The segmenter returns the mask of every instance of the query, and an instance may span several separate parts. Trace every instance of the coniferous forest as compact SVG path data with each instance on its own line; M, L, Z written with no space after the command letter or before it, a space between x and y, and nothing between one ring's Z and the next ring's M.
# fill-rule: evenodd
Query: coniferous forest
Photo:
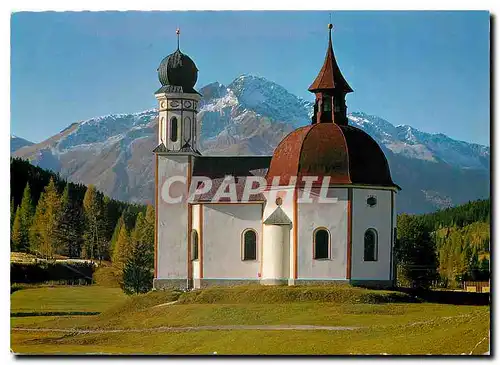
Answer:
M28 253L46 261L58 258L72 258L85 259L95 262L112 261L113 271L124 290L130 292L147 290L136 286L130 289L123 280L124 273L128 271L129 282L133 284L137 276L146 278L147 286L151 286L154 251L154 207L122 202L106 197L93 186L86 186L65 181L59 175L35 166L24 160L11 158L11 251ZM27 278L29 270L23 268L13 272L25 272L19 280L31 282L34 278Z
M404 214L398 215L397 228L396 254L398 263L398 275L400 279L416 283L420 286L420 281L436 286L452 288L461 287L464 281L487 281L490 277L490 231L491 199L470 202L462 205L441 210L432 213L415 216Z
M144 292L151 286L154 255L154 223L155 215L153 207L122 202L106 197L93 186L86 186L65 181L59 175L32 165L28 162L20 159L11 159L11 251L29 253L44 259L62 257L87 259L97 262L111 262L110 273L127 292ZM395 248L398 282L404 286L438 286L452 288L460 287L463 281L475 281L490 280L490 227L491 203L489 198L423 215L398 215Z

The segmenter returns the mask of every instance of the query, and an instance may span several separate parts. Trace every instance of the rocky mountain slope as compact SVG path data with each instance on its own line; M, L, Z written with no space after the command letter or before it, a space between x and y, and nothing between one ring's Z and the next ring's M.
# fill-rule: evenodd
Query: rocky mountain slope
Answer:
M154 182L152 150L156 145L157 121L155 109L133 114L114 114L72 124L58 134L39 144L25 146L14 152L14 156L30 159L35 164L61 173L63 177L86 184L93 183L101 190L117 199L140 202L153 202L153 186ZM406 125L395 126L381 118L361 113L351 113L348 121L370 134L383 147L389 161L394 181L402 187L398 200L398 211L416 213L432 211L439 208L489 196L489 177L490 151L489 147L454 140L442 134L429 134ZM199 89L203 97L200 107L202 154L241 154L270 155L281 139L296 127L310 123L312 103L290 93L282 87L266 79L249 75L242 75L227 86L215 82Z
M34 143L20 137L14 136L16 135L11 135L10 142L10 152L12 153L21 148L25 146L33 145Z

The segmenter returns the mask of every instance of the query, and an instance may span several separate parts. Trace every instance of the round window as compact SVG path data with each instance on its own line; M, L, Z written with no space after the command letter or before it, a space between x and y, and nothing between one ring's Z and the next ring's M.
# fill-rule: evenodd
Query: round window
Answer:
M376 197L372 196L367 199L367 204L371 207L375 206L377 203L377 201Z

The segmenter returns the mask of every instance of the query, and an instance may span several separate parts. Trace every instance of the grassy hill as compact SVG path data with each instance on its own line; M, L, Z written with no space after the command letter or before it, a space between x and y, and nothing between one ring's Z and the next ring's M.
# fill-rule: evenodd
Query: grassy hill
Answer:
M489 306L448 305L432 303L418 303L407 294L342 286L326 287L272 287L246 286L231 288L213 288L185 293L174 291L158 291L126 298L117 289L94 286L80 288L70 297L71 288L43 288L22 290L12 294L12 311L29 310L101 310L100 315L11 317L11 346L15 353L46 354L237 354L481 354L489 350Z

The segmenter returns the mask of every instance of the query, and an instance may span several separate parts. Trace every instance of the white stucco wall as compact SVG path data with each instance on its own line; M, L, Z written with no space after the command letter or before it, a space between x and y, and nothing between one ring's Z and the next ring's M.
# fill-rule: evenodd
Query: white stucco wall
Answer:
M390 258L391 250L392 235L391 218L391 190L381 190L353 188L352 217L352 264L351 279L356 280L390 280L391 262ZM377 261L364 262L364 237L365 231L370 228L376 229L378 236L378 246ZM369 196L376 196L377 202L376 206L371 207L366 203Z
M394 247L396 238L395 233L396 233L395 229L397 226L397 213L396 204L397 194L396 192L392 192L393 198L393 207L392 205L393 213L392 234L392 249L391 253L392 257L391 270L391 279L394 280L395 278L395 273L396 271L395 266Z
M292 223L292 224L289 234L289 246L287 251L288 257L288 263L284 266L288 271L288 278L293 279L294 275L294 259L295 255L294 248L294 236L293 232L294 218L294 202L293 198L294 190L293 188L284 186L271 191L268 191L264 193L266 200L262 221L265 221L274 211L277 207L276 200L277 196L282 198L282 203L281 207Z
M347 228L348 224L347 215L347 204L348 194L346 188L329 188L327 197L332 198L338 198L337 202L333 203L298 203L298 279L339 279L344 280L346 276L347 252ZM313 233L319 227L325 227L330 233L330 259L317 260L313 258Z
M203 219L203 223L206 228L203 232L203 279L252 279L257 280L260 269L262 246L262 204L204 204ZM242 261L242 232L249 228L254 229L257 233L257 260L253 261Z
M182 156L168 157L166 156L158 156L158 182L159 186L158 191L158 229L157 233L158 237L157 258L157 279L183 279L187 278L187 226L188 220L187 205L185 201L180 203L172 204L166 203L162 198L162 189L167 178L171 176L187 176L188 164L188 156ZM182 190L182 184L177 184L172 187L171 192L172 196L176 196L177 189Z

